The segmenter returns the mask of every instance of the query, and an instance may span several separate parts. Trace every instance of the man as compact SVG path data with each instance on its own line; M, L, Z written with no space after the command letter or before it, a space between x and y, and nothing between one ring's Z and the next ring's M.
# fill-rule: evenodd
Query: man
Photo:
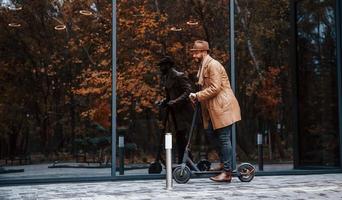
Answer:
M219 169L224 171L216 176L210 178L211 180L219 182L231 182L232 177L231 170L232 149L231 140L231 132L232 124L240 120L241 121L240 108L238 103L231 88L227 74L224 67L216 60L214 59L208 54L209 46L208 42L201 40L197 40L194 44L193 49L191 49L194 61L201 65L197 74L198 80L201 90L195 93L190 93L189 97L193 102L198 101L201 103L203 125L209 137L217 144L216 146L219 153L221 164Z
M174 124L175 129L176 133L176 145L178 157L178 163L181 163L187 142L186 135L189 129L191 123L193 110L191 103L188 97L191 91L191 85L190 85L187 77L184 73L180 72L175 69L175 64L172 58L168 56L163 57L158 64L162 75L161 80L161 84L165 90L166 95L166 99L162 100L162 106L169 108L169 113Z

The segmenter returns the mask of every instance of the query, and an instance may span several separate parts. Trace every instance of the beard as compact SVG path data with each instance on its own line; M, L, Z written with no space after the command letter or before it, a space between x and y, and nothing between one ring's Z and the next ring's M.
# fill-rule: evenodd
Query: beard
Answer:
M195 63L199 64L202 60L203 59L198 58L194 58Z

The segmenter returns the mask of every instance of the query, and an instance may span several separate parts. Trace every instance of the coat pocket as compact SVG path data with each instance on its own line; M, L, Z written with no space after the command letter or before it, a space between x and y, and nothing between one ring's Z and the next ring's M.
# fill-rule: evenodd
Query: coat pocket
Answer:
M221 113L219 112L223 112L230 108L229 107L231 103L228 98L223 95L223 93L221 93L219 94L211 100L210 104L210 108L215 111Z
M218 101L219 101L221 109L223 110L221 111L225 111L228 110L232 102L231 100L232 100L227 93L223 92L221 93L223 94L219 95L220 97Z

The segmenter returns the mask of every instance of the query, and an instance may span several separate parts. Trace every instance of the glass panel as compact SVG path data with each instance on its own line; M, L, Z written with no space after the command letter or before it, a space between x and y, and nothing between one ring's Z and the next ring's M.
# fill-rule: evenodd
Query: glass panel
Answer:
M293 116L295 111L293 102L294 96L292 83L296 80L291 71L289 60L290 19L289 21L290 8L288 0L283 0L275 2L270 0L256 0L252 1L248 0L238 0L236 6L236 66L237 94L239 102L241 106L242 120L237 126L237 160L241 162L247 161L257 163L259 156L263 156L264 166L264 171L285 170L289 170L293 168L293 136L296 129ZM257 133L262 134L263 142L263 153L259 155L257 144Z
M111 1L81 1L50 0L46 1L36 0L30 1L0 0L0 139L0 179L49 178L91 176L110 176L111 144L110 117L111 81ZM17 170L21 173L9 173Z
M192 60L189 50L196 39L204 39L209 41L212 50L211 55L227 66L228 62L228 27L228 9L229 1L179 1L141 0L126 1L120 0L118 4L118 53L117 102L118 108L117 113L118 135L124 135L125 145L125 157L119 155L120 149L118 149L118 164L121 159L124 163L124 174L148 174L148 169L156 159L160 145L159 138L164 139L164 132L169 131L173 133L173 163L177 163L179 155L177 151L177 144L180 144L181 138L186 136L189 131L192 115L192 110L184 112L183 108L174 110L176 120L173 120L170 113L168 123L165 131L163 131L163 119L166 115L164 110L159 110L156 102L166 97L166 93L161 84L161 74L157 62L166 54L172 56L176 64L175 69L186 74L189 82L193 87L198 68ZM192 139L192 151L195 163L202 158L208 158L213 162L217 162L217 155L209 151L202 128L198 128ZM175 127L173 121L177 121L177 132ZM163 157L166 152L162 151ZM179 136L175 137L178 132Z
M335 17L335 0L316 0L314 1L300 1L297 5L297 50L298 54L299 104L299 166L339 166L338 114L337 82L336 69L336 40Z

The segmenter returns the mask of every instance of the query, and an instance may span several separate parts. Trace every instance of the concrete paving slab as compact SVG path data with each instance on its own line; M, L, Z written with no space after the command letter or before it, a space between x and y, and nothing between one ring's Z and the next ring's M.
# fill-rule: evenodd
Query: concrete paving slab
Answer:
M334 199L332 200L342 199L342 174L325 174L321 175L285 176L256 176L253 181L248 183L241 182L235 177L232 183L215 183L207 179L200 178L198 179L192 179L186 184L178 184L174 181L173 190L165 190L165 180L124 181L83 183L73 183L55 184L0 187L0 200L29 199L29 200L42 199L96 200L132 200L155 199L162 200L185 199L255 199L308 199L312 200L317 199Z

